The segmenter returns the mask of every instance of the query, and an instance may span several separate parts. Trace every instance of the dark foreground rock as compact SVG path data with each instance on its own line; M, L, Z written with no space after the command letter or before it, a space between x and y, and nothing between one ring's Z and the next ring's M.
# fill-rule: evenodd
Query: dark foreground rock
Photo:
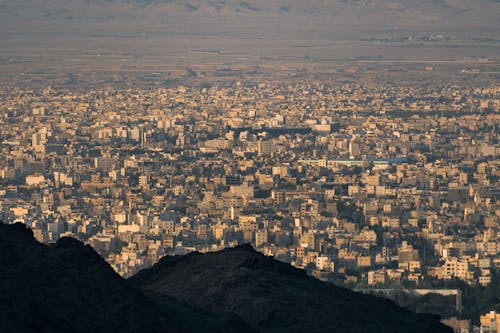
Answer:
M350 290L325 283L307 275L304 271L262 255L248 245L206 254L193 253L185 256L164 258L151 268L143 270L128 280L136 286L157 293L170 296L196 307L220 313L235 313L255 329L264 332L451 332L451 329L441 324L437 316L416 314L399 307L391 301L381 298L356 293Z
M319 281L306 275L304 271L260 254L247 245L208 254L195 253L179 257L166 257L153 267L142 271L128 280L123 279L91 248L72 238L64 238L49 246L38 243L33 237L32 231L22 224L6 225L0 223L0 332L46 332L55 333L77 332L303 332L452 332L440 323L438 317L415 314L397 306L391 301L357 293Z
M123 279L91 248L72 238L62 238L55 244L48 246L41 244L34 239L32 231L22 224L7 225L0 223L0 332L16 333L45 332L55 333L86 332L251 332L251 330L241 319L234 315L218 315L205 311L197 310L170 297L146 294Z

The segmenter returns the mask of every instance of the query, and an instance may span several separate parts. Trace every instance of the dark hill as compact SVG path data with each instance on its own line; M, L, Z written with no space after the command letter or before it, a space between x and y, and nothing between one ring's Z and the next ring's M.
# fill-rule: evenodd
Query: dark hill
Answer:
M265 332L451 332L452 330L440 323L437 317L429 315L419 315L399 307L391 301L384 299L356 293L347 289L324 283L312 277L307 276L305 272L254 251L251 246L247 245L206 254L195 253L178 257L166 257L151 268L143 270L130 279L133 284L144 289L165 295L172 296L193 306L221 313L235 313L257 330Z
M132 286L118 275L113 270L93 249L72 238L62 238L55 244L48 246L38 243L33 237L32 231L22 224L7 225L0 223L0 332L16 333L47 332L53 333L86 332L250 332L249 327L236 316L220 316L200 311L167 296L147 295Z
M49 246L38 243L30 230L23 224L5 225L0 223L0 332L51 332L256 332L449 332L435 317L415 314L398 307L388 300L360 294L319 281L306 275L303 271L257 253L248 245L215 253L203 254L195 253L180 257L166 257L153 267L142 271L128 281L123 279L90 247L70 238L64 238Z

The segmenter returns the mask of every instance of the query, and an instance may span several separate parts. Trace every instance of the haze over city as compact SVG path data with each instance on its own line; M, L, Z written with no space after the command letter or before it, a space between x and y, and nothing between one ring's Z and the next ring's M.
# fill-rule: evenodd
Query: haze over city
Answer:
M0 332L137 332L305 332L500 332L500 219L499 66L500 6L498 1L425 0L421 1L229 0L0 0L0 222Z

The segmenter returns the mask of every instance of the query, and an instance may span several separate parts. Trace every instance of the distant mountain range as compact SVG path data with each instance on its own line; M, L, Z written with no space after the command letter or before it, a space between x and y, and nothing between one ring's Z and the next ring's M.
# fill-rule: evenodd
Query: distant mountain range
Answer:
M418 315L398 307L391 301L357 293L319 281L306 275L303 271L259 254L248 245L209 254L195 253L178 257L166 257L153 267L142 271L127 281L123 279L90 247L70 238L64 238L49 246L38 243L29 229L22 224L0 225L0 332L271 332L452 332L434 316Z
M447 13L456 14L473 11L482 12L488 6L498 6L498 0L478 0L473 2L462 0L424 0L420 1L384 0L311 0L306 1L296 0L275 0L271 1L263 0L79 0L70 2L61 0L28 0L20 2L11 0L1 0L0 5L4 8L26 8L30 6L34 10L38 8L60 7L62 9L66 8L75 10L93 6L104 7L122 5L139 8L153 7L158 8L163 7L191 12L206 10L244 12L242 11L257 12L305 13L338 14L344 11L359 11L372 12L376 11L399 12L417 11L423 13L435 12L441 14Z
M268 22L262 26L254 26L252 30L271 33L269 20L281 20L283 29L287 30L288 25L302 24L304 29L312 32L331 32L349 29L353 35L366 34L393 30L405 32L448 32L474 34L498 34L498 22L499 2L495 0L429 0L413 1L391 0L272 0L105 0L77 0L73 1L53 0L28 0L24 1L0 0L0 17L14 17L18 20L30 19L57 20L70 20L91 23L103 19L111 21L127 17L144 24L147 31L147 26L165 24L175 30L175 24L183 24L179 18L185 16L209 19L227 28L249 27L261 20ZM125 30L131 21L122 20L122 26ZM192 22L194 31L198 31L196 24ZM218 32L218 27L214 26L212 31Z
M460 60L479 57L495 59L499 56L497 43L499 28L498 20L499 2L491 0L429 0L413 1L391 0L114 0L0 0L0 65L0 75L7 73L17 80L23 72L22 80L28 83L38 73L84 72L96 70L101 72L175 72L179 67L202 66L241 66L318 63L322 65L361 59L435 60L439 61Z

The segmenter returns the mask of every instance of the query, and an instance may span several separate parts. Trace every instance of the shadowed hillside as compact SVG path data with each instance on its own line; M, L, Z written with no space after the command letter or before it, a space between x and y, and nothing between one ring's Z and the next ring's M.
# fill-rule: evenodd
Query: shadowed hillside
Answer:
M51 246L40 244L34 239L32 231L22 224L7 225L0 224L0 332L7 332L165 332L303 332L370 332L449 332L447 328L441 325L437 317L416 314L398 307L388 300L360 294L321 282L290 266L255 252L249 245L207 254L195 253L180 257L166 257L153 267L142 271L128 281L124 280L91 248L71 238L63 238Z
M48 246L38 243L33 237L33 232L23 224L6 225L0 223L0 332L20 332L24 333L37 332L121 332L252 332L237 316L219 316L196 310L169 297L146 295L131 286L117 274L112 269L93 249L71 238L62 238L55 244Z
M328 284L307 276L305 272L256 252L249 244L235 248L207 254L195 253L180 257L166 257L150 269L143 270L130 279L133 284L144 289L171 296L194 306L218 312L231 312L237 314L253 327L264 332L426 332L449 332L448 328L440 324L436 316L418 315L397 306L391 301L384 299L355 293L347 289Z

